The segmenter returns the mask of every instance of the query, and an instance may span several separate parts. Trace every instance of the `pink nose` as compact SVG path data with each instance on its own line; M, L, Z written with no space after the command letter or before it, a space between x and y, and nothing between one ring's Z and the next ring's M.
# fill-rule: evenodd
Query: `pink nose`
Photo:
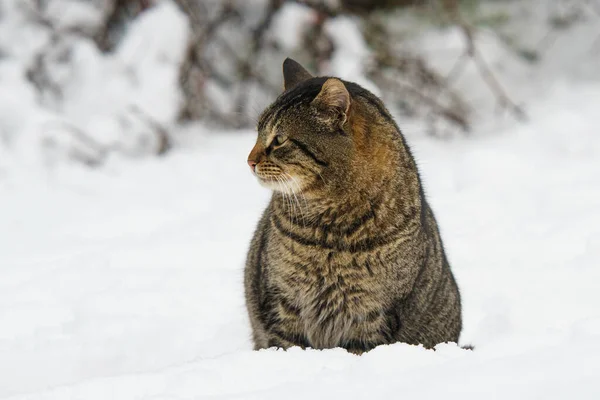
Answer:
M255 171L255 168L257 164L257 162L253 160L248 159L247 162L250 167L252 171Z

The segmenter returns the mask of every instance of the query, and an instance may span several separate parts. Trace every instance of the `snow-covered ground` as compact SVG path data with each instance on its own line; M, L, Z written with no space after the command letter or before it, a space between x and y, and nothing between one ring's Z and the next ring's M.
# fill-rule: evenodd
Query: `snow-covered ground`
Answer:
M552 96L531 108L532 122L491 137L442 142L425 139L412 141L431 201L439 219L449 255L464 297L465 326L462 342L475 344L476 351L465 351L450 343L432 351L402 344L380 347L360 358L339 350L317 351L252 351L243 300L242 270L249 237L269 194L254 181L244 160L255 139L252 132L230 133L217 137L206 134L196 150L173 152L165 158L134 162L115 162L101 171L72 167L45 173L16 173L0 181L0 327L0 399L49 399L328 398L388 398L392 396L483 398L598 398L600 394L600 267L600 139L598 135L600 84L583 87L557 87Z
M522 124L487 119L473 135L443 142L420 134L418 125L399 119L417 158L463 296L464 329L460 344L474 344L475 351L464 350L454 344L439 345L435 351L402 344L380 347L359 357L340 350L251 350L250 331L243 299L242 270L249 239L270 194L253 179L245 161L256 137L252 131L214 133L202 126L180 127L179 146L165 156L125 159L110 155L102 168L89 169L73 161L44 162L39 147L48 120L64 120L97 136L119 125L112 100L122 93L161 123L172 123L177 95L172 86L178 51L164 53L159 42L144 66L127 64L122 57L141 46L136 40L147 36L150 22L175 23L180 16L167 2L161 12L149 13L115 55L107 56L88 52L79 59L99 68L77 82L89 82L88 89L72 84L63 108L54 111L40 105L20 73L29 56L12 53L0 61L0 285L0 399L124 399L338 399L431 398L484 399L600 399L600 153L600 83L591 72L577 77L564 69L536 77L531 70L506 67L514 79L502 81L512 90L527 94L529 121ZM105 77L115 80L100 99L91 95ZM120 80L131 67L144 79L136 83ZM443 35L434 33L428 49L444 45ZM14 27L0 26L0 32L28 33ZM504 53L488 48L502 62ZM176 41L184 32L168 31ZM153 80L152 59L160 79ZM455 36L448 34L446 44L456 43ZM468 76L460 84L469 86Z

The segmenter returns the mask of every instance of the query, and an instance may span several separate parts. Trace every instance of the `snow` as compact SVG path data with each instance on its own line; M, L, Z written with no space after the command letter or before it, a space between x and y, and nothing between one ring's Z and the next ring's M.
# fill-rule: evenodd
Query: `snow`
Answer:
M465 351L452 344L438 346L437 352L402 344L383 346L359 358L342 350L312 351L251 351L250 333L243 300L242 271L248 240L268 196L247 171L245 158L255 139L252 132L228 133L220 137L206 133L196 149L176 151L164 158L131 162L115 160L106 170L97 171L71 167L22 177L15 173L1 182L0 278L0 395L10 399L201 398L329 398L343 395L352 398L384 398L399 393L426 398L443 395L464 398L596 398L600 393L600 295L598 291L600 250L600 145L596 130L600 119L594 107L600 97L600 84L578 87L558 85L553 95L532 108L532 122L491 137L441 142L424 138L412 142L463 295L465 326L461 342L475 344L475 351Z
M285 3L275 17L271 29L274 34L273 40L281 46L287 51L292 51L302 45L301 40L306 30L317 17L314 11L308 7L297 3Z
M507 64L501 79L509 88L522 88L520 99L527 99L528 122L487 120L479 133L442 142L420 134L415 122L397 118L413 149L463 297L464 323L461 345L474 344L474 352L452 344L440 344L435 351L398 343L356 356L341 350L253 350L243 296L243 267L249 240L270 193L254 180L245 161L257 135L253 131L215 132L200 124L177 128L177 147L164 157L126 158L110 155L101 168L89 169L57 153L51 162L40 155L48 121L73 124L108 142L131 135L113 112L125 103L134 104L162 123L173 123L178 95L174 80L188 28L172 3L162 2L138 20L114 54L102 55L87 41L75 41L73 59L75 75L60 106L41 102L22 72L46 34L25 23L13 2L1 11L15 17L0 20L0 33L7 33L15 42L0 34L0 47L7 55L0 62L0 400L49 399L336 399L392 398L523 399L600 399L600 268L600 113L600 81L576 68L557 70L552 59L536 81L518 62ZM424 34L424 49L448 48L457 48L453 32ZM493 42L484 50L493 63L510 60ZM82 14L93 20L83 5L66 19ZM364 51L356 42L339 51ZM143 48L144 62L134 61ZM340 65L351 72L356 64ZM474 82L467 73L463 85Z

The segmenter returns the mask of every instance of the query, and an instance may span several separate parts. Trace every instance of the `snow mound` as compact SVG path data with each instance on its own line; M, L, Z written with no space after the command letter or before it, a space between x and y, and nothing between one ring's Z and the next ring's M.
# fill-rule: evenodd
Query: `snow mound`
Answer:
M0 22L0 48L4 54L0 61L0 134L15 159L24 166L38 168L74 159L90 164L104 163L108 154L117 153L138 156L157 153L158 144L157 129L168 127L176 121L180 98L178 79L179 68L186 48L189 32L187 17L171 2L161 2L146 11L133 21L116 51L109 54L101 53L94 42L84 35L69 32L69 28L80 26L92 27L99 18L99 12L90 5L74 2L55 1L48 4L47 17L54 24L54 28L49 28L36 22L24 2L13 0L8 2ZM70 10L61 15L58 10Z

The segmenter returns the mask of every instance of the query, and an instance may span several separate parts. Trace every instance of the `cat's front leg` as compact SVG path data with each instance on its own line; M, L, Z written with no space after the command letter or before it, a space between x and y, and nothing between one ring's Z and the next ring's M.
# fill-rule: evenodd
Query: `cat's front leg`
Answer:
M345 349L349 352L358 355L362 355L362 354L371 350L381 344L385 344L383 340L376 341L362 340L354 339L356 340L350 340L343 343L341 347Z
M296 346L300 347L304 349L311 347L310 344L304 334L299 332L287 331L284 329L278 328L280 329L275 328L268 331L268 347L275 347L285 349Z
M400 329L401 325L397 311L392 307L386 312L372 311L360 317L358 322L356 322L348 338L342 342L340 347L344 348L349 352L359 355L363 353L367 352L380 345L395 343Z

